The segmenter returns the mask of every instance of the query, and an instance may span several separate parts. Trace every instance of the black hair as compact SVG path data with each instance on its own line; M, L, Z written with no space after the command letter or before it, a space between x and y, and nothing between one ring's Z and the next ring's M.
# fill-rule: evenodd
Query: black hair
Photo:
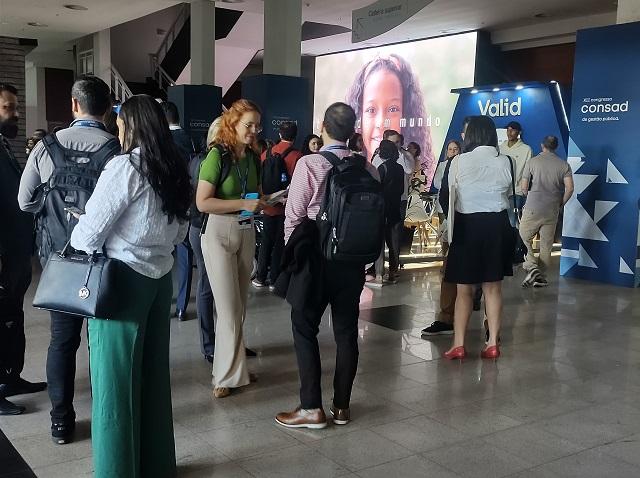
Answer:
M465 130L465 129L473 117L474 116L466 116L463 120L462 127L462 131L460 132L464 132Z
M104 120L104 124L108 132L114 136L118 137L118 127L116 122L117 118L117 114L111 108L105 115Z
M180 117L178 109L176 105L172 102L167 101L160 104L164 112L165 116L167 120L170 125L176 125L180 123Z
M421 154L421 148L419 144L415 142L409 142L407 146L407 151L412 145L415 147L416 151L415 155L417 159Z
M103 117L107 111L111 106L111 95L109 86L101 79L92 75L83 75L78 78L73 85L71 92L71 97L77 100L82 111L92 116Z
M404 145L404 135L400 134L399 133L400 143L401 146Z
M378 153L381 159L388 160L397 161L399 157L399 153L398 149L394 143L389 140L383 140L379 143Z
M341 102L336 102L329 106L325 113L323 123L324 128L327 133L333 140L345 142L350 138L355 131L356 115L354 109L345 103Z
M0 83L0 93L6 91L12 94L17 96L18 95L18 91L16 87L8 83Z
M357 75L347 95L347 101L354 109L359 120L363 118L363 99L365 87L368 79L376 71L385 70L394 74L399 80L403 90L402 116L406 119L406 125L402 127L402 133L406 135L408 140L417 142L424 152L424 163L430 170L435 171L435 159L432 146L431 129L427 124L427 113L424 98L417 78L413 72L411 66L401 55L391 54L387 58L377 57L364 65Z
M303 142L302 150L301 151L302 155L306 155L313 154L309 147L309 144L312 139L317 139L321 142L321 138L318 135L314 134L310 134L305 137L305 138Z
M469 152L480 146L492 146L497 148L498 144L496 129L494 121L489 116L471 116L466 129L463 147L463 152Z
M351 137L348 142L348 146L349 150L357 152L361 152L363 150L359 147L358 143L363 140L362 139L362 135L359 133L354 133Z
M383 139L388 139L392 136L401 136L399 135L401 134L396 131L391 129L388 129L383 132Z
M558 138L552 135L547 135L544 139L542 143L545 148L549 150L554 151L558 148L559 142L558 143Z
M120 117L124 123L125 137L123 147L125 153L130 153L136 148L140 147L140 162L139 166L132 162L141 175L145 177L162 202L162 210L169 218L170 223L176 218L184 220L188 219L188 212L192 199L192 189L187 164L173 140L162 107L149 95L134 95L123 103L120 110Z
M291 142L295 141L298 132L298 128L296 123L291 121L285 121L280 125L279 130L280 135L283 140Z
M266 140L262 138L259 138L256 142L260 155L261 154L266 151L269 147L269 146Z
M31 137L34 139L39 140L43 139L47 134L47 131L43 129L36 129L33 133Z

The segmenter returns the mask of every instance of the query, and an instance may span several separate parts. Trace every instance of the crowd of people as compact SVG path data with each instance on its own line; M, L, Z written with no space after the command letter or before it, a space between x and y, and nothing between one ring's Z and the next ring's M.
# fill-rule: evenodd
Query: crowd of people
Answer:
M51 338L47 359L47 383L31 383L21 378L25 348L23 298L31 281L31 257L34 250L44 268L50 255L68 245L89 255L99 250L119 264L114 282L118 298L109 317L88 318L92 399L92 442L96 477L176 476L169 368L170 315L186 321L193 263L197 266L196 306L203 357L212 364L213 397L221 400L257 379L243 333L249 288L268 289L289 302L300 383L300 404L274 417L279 426L321 429L329 423L322 403L320 354L317 337L322 316L329 304L337 348L333 399L328 409L336 426L349 424L351 391L358 367L358 304L369 273L371 286L397 282L409 183L422 168L420 145L413 141L406 146L399 131L386 130L375 150L356 130L359 114L346 103L333 103L325 112L319 136L309 135L296 150L297 124L288 121L280 125L278 143L260 145L261 109L249 100L239 100L211 124L203 153L181 127L177 106L142 95L133 96L113 111L108 85L94 76L79 77L71 89L73 121L68 128L31 140L25 169L17 163L6 138L15 138L18 112L17 91L10 85L0 84L0 150L2 230L0 237L0 415L20 415L26 409L7 398L48 389L51 406L51 436L56 445L73 442L76 415L73 404L76 354L84 319L63 310L51 311ZM542 140L542 154L535 157L521 138L522 127L514 121L507 126L508 140L498 145L495 123L487 116L465 118L460 142L451 139L435 172L434 185L439 191L440 217L447 230L442 248L446 256L438 319L423 331L423 337L453 333L453 343L443 357L462 360L466 356L465 333L472 309L480 309L480 292L484 297L486 343L480 356L494 360L499 357L503 278L512 275L519 236L526 249L524 287L546 285L556 224L562 206L574 193L570 167L554 153L559 140L551 135ZM262 214L263 227L255 272L256 214ZM173 261L179 283L175 313L171 314ZM366 74L387 69L402 71L400 63L373 65ZM365 239L345 235L357 225ZM534 255L533 239L540 234L540 255ZM106 124L115 120L116 132L115 137ZM384 275L386 243L389 271ZM369 217L366 224L357 224L358 217Z

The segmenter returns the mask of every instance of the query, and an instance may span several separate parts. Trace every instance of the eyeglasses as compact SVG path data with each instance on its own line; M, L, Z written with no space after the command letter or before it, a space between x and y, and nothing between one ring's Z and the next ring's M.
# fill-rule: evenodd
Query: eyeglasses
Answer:
M258 134L262 132L263 130L262 126L257 124L248 123L240 122L240 123L248 129L250 130L252 129Z

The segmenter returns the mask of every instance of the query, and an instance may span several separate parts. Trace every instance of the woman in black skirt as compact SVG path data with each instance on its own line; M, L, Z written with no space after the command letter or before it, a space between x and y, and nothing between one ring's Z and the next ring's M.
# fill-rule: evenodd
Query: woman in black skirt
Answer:
M507 210L510 206L508 198L512 182L509 158L499 154L496 128L492 118L485 116L474 116L470 120L464 133L463 152L451 164L448 177L449 185L455 189L455 214L453 240L450 246L444 281L458 284L454 320L454 340L452 348L445 353L444 357L450 359L463 359L467 353L464 344L466 328L472 311L474 284L482 284L489 328L489 340L481 354L482 358L498 359L500 352L497 341L499 332L502 307L502 279L512 275L512 258L514 247L514 234L509 222Z

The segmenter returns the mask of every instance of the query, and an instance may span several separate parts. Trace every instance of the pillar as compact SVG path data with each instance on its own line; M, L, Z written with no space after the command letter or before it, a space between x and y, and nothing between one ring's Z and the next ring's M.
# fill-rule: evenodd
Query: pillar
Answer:
M39 67L32 62L27 62L25 70L25 106L24 111L26 118L26 133L28 137L35 129L48 129L46 111L45 68Z
M617 24L634 22L636 21L640 21L640 1L636 0L618 0L617 5Z
M191 14L190 19L191 37L190 41L191 47L191 85L215 85L215 5L213 1L205 0L196 0L191 3Z
M111 46L110 29L106 29L93 34L93 45L94 67L94 75L99 77L109 85L111 85Z
M263 73L268 74L292 76L299 77L301 73L301 32L302 2L297 0L264 1L264 52Z

